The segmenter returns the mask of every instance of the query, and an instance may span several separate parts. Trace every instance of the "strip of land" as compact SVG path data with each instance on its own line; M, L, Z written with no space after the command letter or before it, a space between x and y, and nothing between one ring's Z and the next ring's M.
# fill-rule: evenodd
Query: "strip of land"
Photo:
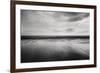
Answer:
M72 39L78 38L82 39L89 38L89 36L21 36L22 41L24 39L63 39L67 38Z

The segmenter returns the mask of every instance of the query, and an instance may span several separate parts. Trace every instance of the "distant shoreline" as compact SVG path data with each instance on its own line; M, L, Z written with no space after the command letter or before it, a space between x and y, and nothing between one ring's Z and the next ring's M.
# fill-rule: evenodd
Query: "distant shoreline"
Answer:
M67 39L65 38L73 39L77 38L78 40L78 38L82 39L86 39L87 38L88 40L89 36L21 36L22 41L24 39Z

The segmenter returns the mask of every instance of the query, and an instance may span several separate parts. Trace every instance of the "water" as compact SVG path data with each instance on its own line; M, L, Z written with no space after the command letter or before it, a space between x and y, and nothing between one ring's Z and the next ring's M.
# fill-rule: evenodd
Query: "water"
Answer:
M67 60L65 61L74 60L84 60L89 59L89 40L88 38L80 39L76 38L78 39L73 38L75 39L71 39L67 38L69 39L65 38L67 39L25 39L21 40L21 61L22 63L31 62L40 62L55 61L63 61Z

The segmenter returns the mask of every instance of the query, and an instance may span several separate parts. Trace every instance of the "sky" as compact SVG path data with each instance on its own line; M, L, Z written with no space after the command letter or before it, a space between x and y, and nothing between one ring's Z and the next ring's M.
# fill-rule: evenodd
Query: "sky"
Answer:
M21 10L21 35L31 36L35 36L33 35L38 36L40 35L43 36L41 35L45 36L43 35L49 36L47 35L52 36L59 36L57 35L64 36L74 36L83 35L81 36L86 35L84 36L89 35L89 23L90 25L89 19L90 15L89 17L89 13L84 13L80 12L82 13L76 12L65 12L49 11L45 11L41 10L43 11L35 10Z

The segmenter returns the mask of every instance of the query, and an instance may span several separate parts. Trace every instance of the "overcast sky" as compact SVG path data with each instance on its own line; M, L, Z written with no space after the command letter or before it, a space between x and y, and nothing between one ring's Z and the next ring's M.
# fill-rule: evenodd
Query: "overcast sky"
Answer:
M44 11L28 10L21 10L21 35L28 35L26 36L30 35L28 36L32 35L30 36L35 35L58 35L62 36L60 35L64 36L63 35L65 36L76 35L74 36L79 35L89 35L89 13L80 13L76 12L78 13L74 12L62 12L48 11Z

